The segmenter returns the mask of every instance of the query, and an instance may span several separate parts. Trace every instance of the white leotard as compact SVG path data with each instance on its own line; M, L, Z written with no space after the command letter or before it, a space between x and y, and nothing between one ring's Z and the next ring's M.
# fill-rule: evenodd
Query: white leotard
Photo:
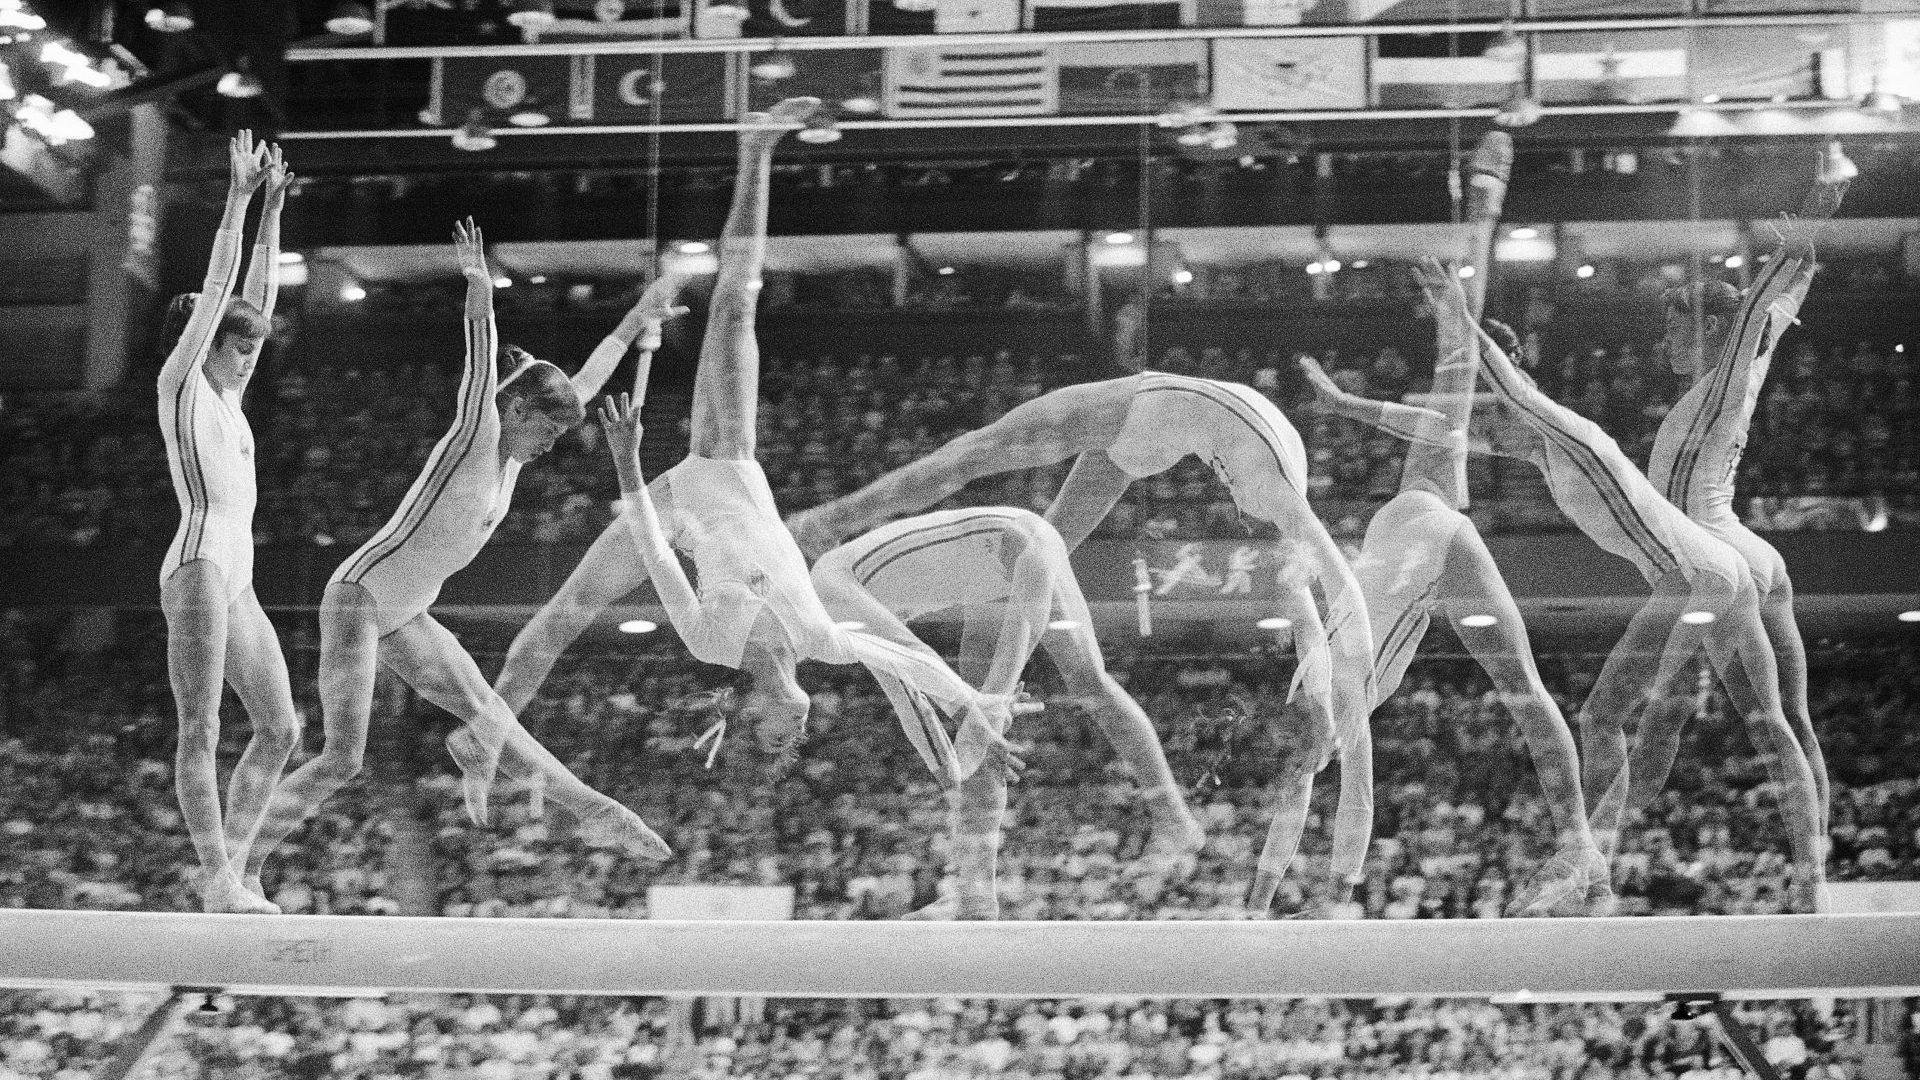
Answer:
M1307 458L1297 430L1268 398L1245 385L1157 372L1142 373L1119 436L1106 452L1116 465L1136 478L1157 475L1191 453L1206 462L1229 490L1237 506L1246 513L1289 531L1306 505Z
M240 245L240 236L225 229L217 234L210 280L158 380L158 414L181 518L158 575L162 585L179 568L200 558L214 563L223 573L229 602L250 588L253 562L252 518L257 500L253 437L237 392L220 392L209 382L203 367L231 294Z
M390 520L333 573L330 582L354 583L368 590L377 605L378 633L386 635L431 607L446 579L472 562L508 511L520 467L518 460L500 461L500 418L495 398L497 333L492 316L465 320L467 357L455 419Z

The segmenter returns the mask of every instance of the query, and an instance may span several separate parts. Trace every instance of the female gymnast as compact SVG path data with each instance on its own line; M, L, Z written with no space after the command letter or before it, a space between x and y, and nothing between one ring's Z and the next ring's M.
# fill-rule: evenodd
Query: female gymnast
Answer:
M277 146L254 145L249 131L242 131L229 143L230 187L202 291L176 299L170 312L177 335L158 378L158 416L182 517L160 572L161 605L168 628L169 673L179 715L174 788L199 861L201 905L208 912L279 913L243 870L277 780L299 736L287 669L276 634L252 587L253 541L252 518L257 496L253 437L241 403L270 329L276 297L280 215L291 178ZM234 770L223 816L216 767L221 695L230 683L253 724L253 734ZM241 253L245 217L254 192L265 188L257 242L240 298L231 295Z
M252 855L252 871L288 833L359 772L363 761L376 668L384 664L424 698L461 719L466 726L448 737L448 746L463 773L463 793L470 819L485 823L489 788L505 740L517 725L511 709L496 695L458 640L428 612L445 580L473 560L507 512L521 465L544 454L560 436L582 421L584 409L573 384L559 368L509 345L502 350L515 365L505 379L498 378L491 275L480 229L469 220L454 229L456 250L467 287L465 316L466 358L455 418L390 521L335 571L322 598L320 680L325 730L323 750L282 782ZM615 803L605 809L611 826L627 833L627 846L665 859L668 847L632 813Z
M813 565L812 581L826 609L836 620L862 622L868 630L910 648L926 649L903 622L959 607L964 615L958 675L987 694L1017 698L1022 673L1035 647L1044 647L1061 675L1071 698L1088 712L1139 783L1153 829L1141 857L1152 870L1178 868L1204 844L1204 830L1187 807L1148 715L1106 669L1090 614L1057 531L1031 511L994 506L942 511L890 523L824 555ZM1008 787L1006 770L980 769L949 795L955 893L918 914L931 918L992 919L997 917L996 871Z

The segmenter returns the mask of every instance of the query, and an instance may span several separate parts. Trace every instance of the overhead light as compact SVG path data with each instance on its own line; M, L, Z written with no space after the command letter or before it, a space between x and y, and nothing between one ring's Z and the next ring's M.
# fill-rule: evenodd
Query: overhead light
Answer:
M1194 126L1182 129L1175 139L1180 145L1194 147L1204 146L1209 142L1210 134L1206 126Z
M1583 264L1575 269L1575 276L1580 279L1587 279L1593 277L1596 271L1595 267L1590 264Z
M51 123L56 142L82 141L93 138L95 132L92 126L71 109L61 109L51 115Z
M494 287L500 289L504 289L512 287L513 281L509 276L501 275L494 278L493 283Z
M1502 29L1496 38L1485 49L1482 54L1486 59L1507 62L1516 62L1524 59L1526 55L1526 43L1516 31L1513 24L1509 22Z
M680 253L690 255L698 255L705 254L711 251L711 245L706 242L697 240L689 240L678 243L677 249Z
M1463 265L1458 268L1457 274L1461 279L1469 279L1475 276L1475 268L1471 265Z
M552 0L515 0L507 17L508 22L524 31L541 29L551 26L557 21Z
M282 251L277 256L277 264L283 266L300 265L306 261L304 254L298 251Z
M1209 126L1207 140L1204 145L1210 150L1221 151L1231 149L1237 145L1238 139L1237 127L1233 123L1219 122Z
M834 626L839 629L849 631L858 631L866 629L867 625L865 622L856 620L835 621Z
M1498 621L1496 616L1489 614L1476 614L1462 617L1458 620L1461 626L1469 628L1483 628L1495 625Z
M36 31L45 29L46 25L44 18L27 10L19 3L0 4L0 28L28 31Z
M1706 94L1701 97L1700 101L1704 104L1714 104L1719 103L1722 99L1721 95L1717 94Z
M656 631L658 627L656 623L643 619L634 619L621 622L618 626L618 630L622 633L631 634L642 634Z
M171 0L167 3L150 8L143 19L150 28L163 33L179 33L193 30L196 24L191 5L184 0Z
M216 85L217 92L223 96L236 99L249 99L261 96L264 92L264 87L251 70L251 64L247 57L243 56L237 60L235 69L221 76Z
M937 269L937 274L943 276L949 276L956 273L955 267L949 266L942 266Z
M357 282L347 281L340 289L339 296L342 301L351 303L363 301L367 295L366 289Z
M494 149L499 143L485 119L483 111L477 108L470 111L467 121L452 136L453 145L458 149L471 152L479 152Z
M1208 103L1188 100L1175 103L1157 117L1156 124L1163 128L1184 128L1205 124L1217 118L1219 111Z
M1705 625L1716 621L1716 616L1709 611L1696 610L1683 613L1680 617L1681 622L1690 625Z
M1068 619L1051 620L1046 627L1051 630L1064 631L1079 629L1082 624L1076 620Z
M1739 269L1744 265L1745 261L1744 257L1735 253L1724 258L1723 265L1728 269Z
M1343 266L1340 260L1333 258L1327 258L1322 260L1322 266L1325 273L1332 274L1339 272Z
M1170 278L1174 284L1181 285L1190 284L1194 279L1194 275L1192 271L1185 268L1174 270Z
M1292 620L1284 617L1267 617L1257 621L1255 625L1257 629L1275 631L1288 629L1293 625Z
M839 141L843 135L832 115L818 113L808 118L796 136L801 141L809 144L820 145Z
M1361 259L1351 262L1351 268L1356 269L1365 269L1370 265L1369 260Z
M749 64L749 72L758 79L771 82L792 78L796 74L797 68L793 58L787 51L776 50L757 55Z
M881 101L869 94L861 94L841 100L840 106L844 111L857 114L869 114L878 113L882 107Z
M541 274L529 275L528 283L538 285L544 284L549 280L547 275Z
M1309 275L1316 276L1324 272L1324 268L1321 262L1314 261L1307 264L1304 271Z
M360 0L344 0L335 4L325 24L327 31L340 36L355 37L371 34L375 26L373 14L368 5Z
M1896 617L1899 621L1906 623L1920 623L1920 610L1909 610L1898 613Z
M551 123L551 116L537 109L523 109L509 115L508 119L509 123L515 126L529 128L546 126Z
M1123 245L1133 243L1136 238L1133 233L1121 231L1107 233L1103 238L1105 243L1112 245Z
M1509 234L1510 238L1517 240L1532 240L1538 238L1539 232L1537 228L1526 226L1522 226L1511 229Z

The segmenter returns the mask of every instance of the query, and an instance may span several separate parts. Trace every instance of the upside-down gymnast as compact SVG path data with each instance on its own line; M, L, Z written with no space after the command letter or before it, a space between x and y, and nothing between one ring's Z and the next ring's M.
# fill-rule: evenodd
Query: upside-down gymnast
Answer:
M489 787L506 737L516 726L512 712L493 690L458 640L428 612L446 578L471 562L506 514L522 463L538 458L583 418L583 407L571 382L559 368L509 345L503 350L515 366L503 380L498 375L492 281L480 229L469 220L455 227L455 245L467 287L465 313L466 356L455 417L391 519L333 573L322 599L320 675L325 738L322 750L280 784L248 867L255 872L274 847L362 768L376 672L383 664L426 699L464 722L447 743L463 773L462 788L468 814L477 824L486 822ZM662 858L666 845L653 837Z
M1674 373L1695 380L1660 423L1649 459L1648 476L1665 497L1705 529L1737 550L1753 574L1762 621L1776 658L1784 708L1812 772L1818 793L1819 834L1826 836L1829 779L1809 711L1806 654L1793 609L1794 589L1779 551L1741 523L1733 507L1734 482L1758 398L1780 337L1795 321L1817 267L1810 236L1787 221L1777 250L1744 294L1722 281L1671 290L1665 295L1666 334L1661 347ZM1626 805L1628 816L1640 813L1665 784L1689 709L1683 703L1642 724L1635 740ZM1815 182L1802 210L1805 217L1821 221L1836 212L1848 186L1852 166L1836 143L1822 154Z
M158 378L159 420L181 519L160 572L161 602L168 629L168 664L180 724L174 776L177 798L200 865L199 892L206 912L279 913L243 869L276 783L299 736L286 663L276 634L253 589L253 513L257 499L254 440L241 403L271 328L276 297L279 219L291 177L277 147L254 143L244 130L229 144L230 187L201 292L175 299L163 337L174 339ZM223 816L216 768L221 694L230 683L247 712L254 731L233 771ZM240 298L232 297L248 203L265 186L258 237Z
M1654 590L1610 653L1580 712L1584 788L1596 840L1609 858L1618 841L1631 780L1625 724L1635 714L1658 715L1672 695L1687 693L1677 680L1693 657L1703 649L1778 786L1796 873L1792 895L1797 908L1815 910L1824 881L1816 793L1812 771L1782 708L1778 677L1752 574L1738 552L1668 501L1601 428L1544 395L1484 330L1473 324L1481 343L1480 362L1499 403L1476 411L1470 432L1493 453L1529 461L1541 470L1558 508L1599 547L1634 563ZM1440 317L1472 323L1458 278L1430 257L1421 262L1419 280Z
M1436 317L1437 359L1430 400L1444 418L1443 431L1461 433L1460 438L1409 442L1398 494L1372 517L1354 568L1365 595L1376 647L1376 707L1398 688L1436 611L1452 621L1464 645L1488 676L1527 741L1557 833L1556 852L1507 905L1512 913L1549 914L1571 901L1589 900L1602 909L1610 892L1606 861L1590 832L1574 740L1565 719L1539 675L1519 609L1474 523L1463 511L1468 504L1465 433L1472 415L1478 344L1470 327L1450 318ZM1511 161L1511 141L1498 131L1487 136L1476 151L1471 176L1468 219L1473 228L1477 268L1472 285L1483 285L1492 231L1497 223ZM1368 401L1343 392L1310 359L1302 361L1319 402L1333 413L1397 432L1389 418L1405 411L1400 405ZM1460 622L1467 616L1492 617L1486 626ZM1475 287L1468 301L1477 308L1481 288Z
M1343 555L1306 500L1307 461L1297 430L1264 395L1242 384L1141 370L1131 376L1061 388L1022 404L985 428L961 435L924 459L895 470L850 495L797 515L790 522L804 549L816 554L899 515L915 513L959 491L976 478L1077 458L1046 516L1071 551L1093 531L1133 481L1165 471L1190 454L1207 462L1244 514L1275 526L1288 547L1278 579L1276 614L1288 620L1298 665L1293 686L1306 688L1300 720L1305 731L1287 735L1280 798L1249 894L1256 909L1272 896L1292 859L1306 821L1312 778L1340 747L1343 772L1353 770L1356 782L1342 785L1339 814L1346 822L1332 860L1334 881L1341 884L1360 875L1372 827L1371 750L1366 721L1373 694L1373 644L1362 591ZM1124 310L1116 353L1129 363L1138 359ZM1317 583L1325 596L1325 622L1308 584Z
M1204 843L1204 830L1188 809L1147 714L1106 669L1086 603L1071 569L1064 540L1038 515L1022 509L991 507L940 511L888 524L823 555L812 568L812 582L829 613L838 620L863 622L868 630L910 647L925 648L902 623L959 607L963 614L959 676L991 696L1018 697L1021 674L1036 647L1044 647L1061 675L1071 699L1086 710L1137 780L1152 826L1142 861L1157 870L1171 870ZM949 795L954 894L917 914L921 917L997 918L996 870L1002 822L1007 806L1007 773L983 767Z
M518 635L497 683L515 708L529 699L565 647L599 611L651 578L674 626L696 659L746 671L752 681L739 706L764 750L785 754L801 739L811 701L794 676L800 659L867 666L888 696L911 743L944 786L956 786L989 755L1003 750L1007 716L1036 707L980 695L927 649L908 649L875 635L836 627L813 591L804 560L781 521L755 455L759 355L753 322L764 257L771 161L777 142L819 106L817 100L799 97L748 117L740 137L739 166L695 381L689 456L648 486L641 482L636 454L641 433L637 403L625 402L603 415L627 509L597 540L558 594ZM692 555L700 580L695 590L672 552L675 546ZM961 718L958 745L941 724L942 714Z

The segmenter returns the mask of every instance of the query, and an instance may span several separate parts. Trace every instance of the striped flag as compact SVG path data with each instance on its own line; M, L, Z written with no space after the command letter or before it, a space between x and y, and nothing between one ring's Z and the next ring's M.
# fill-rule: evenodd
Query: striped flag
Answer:
M1680 32L1655 31L1634 33L1578 33L1541 35L1533 62L1537 95L1543 103L1634 103L1682 100L1686 94L1688 55Z
M1059 68L1059 112L1069 115L1158 113L1177 101L1198 101L1203 93L1208 58L1206 41L1195 40L1157 42L1110 42L1061 45L1056 56Z
M1389 109L1448 108L1496 105L1505 101L1521 75L1520 62L1475 56L1454 57L1379 57L1374 61L1374 77L1377 105Z
M1047 31L1117 29L1168 29L1193 24L1195 20L1193 0L1056 0L1029 0L1028 21L1031 29Z
M884 98L887 115L897 118L950 118L1051 115L1057 110L1058 79L1055 55L1045 46L996 45L889 48L885 65Z
M1366 107L1366 41L1359 37L1332 37L1328 38L1218 39L1212 42L1212 104L1221 110L1342 110Z

